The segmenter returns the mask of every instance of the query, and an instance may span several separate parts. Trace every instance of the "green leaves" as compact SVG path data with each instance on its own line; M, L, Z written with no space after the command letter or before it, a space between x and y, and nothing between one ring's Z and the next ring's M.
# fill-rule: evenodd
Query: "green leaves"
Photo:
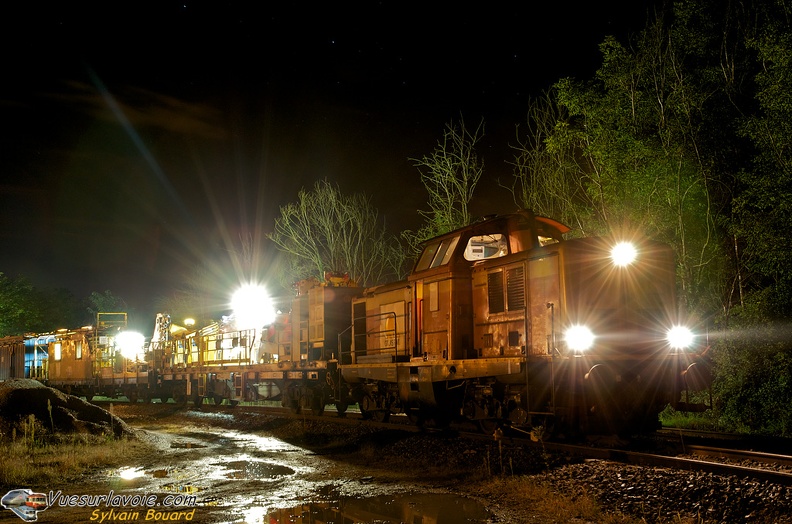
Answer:
M11 278L0 272L0 337L6 336L21 335L32 332L48 332L59 327L72 327L88 323L84 305L68 291L63 289L37 289L24 277Z

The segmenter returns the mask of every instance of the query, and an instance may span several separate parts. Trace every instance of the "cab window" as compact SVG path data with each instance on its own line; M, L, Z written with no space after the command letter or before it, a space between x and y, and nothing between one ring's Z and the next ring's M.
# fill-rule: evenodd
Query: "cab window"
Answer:
M464 253L464 258L469 261L473 261L496 258L504 256L508 254L508 249L506 239L504 234L496 234L472 236L469 240Z
M423 252L416 267L416 271L421 271L426 269L438 267L446 264L450 261L459 239L459 236L436 241L429 244L425 247Z

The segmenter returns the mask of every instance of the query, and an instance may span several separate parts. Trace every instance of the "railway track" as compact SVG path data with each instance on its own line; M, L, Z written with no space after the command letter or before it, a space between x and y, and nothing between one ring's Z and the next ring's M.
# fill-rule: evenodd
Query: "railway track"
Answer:
M509 431L487 435L465 427L454 427L453 433L461 437L478 440L501 440L509 445L518 445L541 449L546 452L562 453L578 457L657 468L662 468L709 473L724 476L733 476L769 482L792 487L792 456L783 454L707 445L692 444L678 445L673 453L657 453L548 441L534 441L525 434ZM360 412L351 408L341 416L331 410L319 416L307 412L297 413L279 406L244 403L236 406L207 404L196 407L186 407L182 409L210 413L253 413L277 417L317 421L346 425L364 424L413 432L433 431L433 428L420 428L412 425L406 416L393 415L388 422L365 420ZM133 404L138 410L179 409L175 404L139 404ZM93 402L106 408L112 403L118 406L134 406L125 402L102 400ZM707 439L723 438L720 434L711 433ZM725 442L733 442L739 439L726 435Z

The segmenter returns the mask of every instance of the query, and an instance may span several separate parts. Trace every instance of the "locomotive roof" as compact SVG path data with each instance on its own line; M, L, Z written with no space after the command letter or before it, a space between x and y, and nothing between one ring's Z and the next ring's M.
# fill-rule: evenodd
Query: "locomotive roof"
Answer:
M572 230L571 228L560 222L550 218L539 215L535 215L531 210L523 209L512 213L501 215L490 215L486 216L481 220L472 224L465 226L428 240L423 243L425 245L440 238L457 235L461 232L469 230L476 232L487 229L488 227L496 224L501 228L511 218L519 217L528 222L530 226L536 226L537 223L549 228L560 236Z

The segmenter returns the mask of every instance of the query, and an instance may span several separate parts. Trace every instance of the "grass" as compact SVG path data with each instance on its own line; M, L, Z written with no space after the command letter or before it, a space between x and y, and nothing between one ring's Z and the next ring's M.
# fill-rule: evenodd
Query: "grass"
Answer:
M116 467L129 464L130 458L141 456L151 448L144 443L129 438L115 439L109 436L78 434L63 435L50 433L39 421L31 417L12 427L0 429L0 455L3 459L0 463L0 488L45 488L54 484L70 481L99 468Z
M710 410L699 413L692 413L676 411L671 406L667 406L659 415L660 420L663 427L668 427L684 429L708 431L723 431L725 429L717 416Z

